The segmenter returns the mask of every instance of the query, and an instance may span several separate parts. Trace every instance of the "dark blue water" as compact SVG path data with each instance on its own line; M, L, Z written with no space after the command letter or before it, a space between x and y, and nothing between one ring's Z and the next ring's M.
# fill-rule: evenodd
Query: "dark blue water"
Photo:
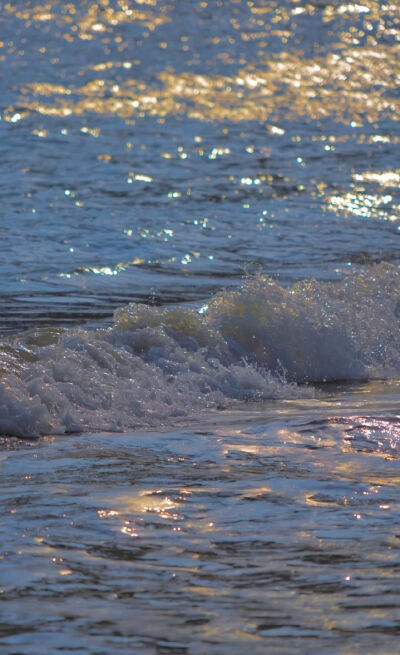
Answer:
M115 653L207 655L254 653L396 653L399 624L397 576L399 561L398 485L399 273L399 4L326 2L109 0L36 3L0 3L0 210L1 258L0 427L1 433L0 649L7 653Z
M153 2L50 3L43 5L1 3L2 108L0 125L3 256L1 265L4 327L67 324L111 316L113 309L128 301L181 302L209 297L215 290L239 284L244 273L262 270L285 281L311 277L336 279L344 267L398 260L398 189L397 6L262 2L246 3Z

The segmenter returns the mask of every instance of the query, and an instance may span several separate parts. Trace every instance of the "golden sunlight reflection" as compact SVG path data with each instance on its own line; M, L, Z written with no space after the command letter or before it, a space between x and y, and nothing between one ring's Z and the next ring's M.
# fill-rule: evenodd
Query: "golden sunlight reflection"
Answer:
M27 85L23 91L25 108L42 114L66 117L91 112L99 114L116 114L127 120L148 115L159 117L184 114L199 121L226 120L236 122L252 120L265 121L278 118L287 120L302 115L317 120L329 116L343 122L361 125L366 121L371 123L385 116L397 121L400 114L399 99L385 95L385 89L393 85L393 74L399 54L396 48L381 52L370 49L351 49L342 55L330 54L324 59L306 60L293 54L283 53L274 60L259 61L256 68L239 69L233 76L195 74L190 72L176 73L170 70L159 72L157 84L149 84L137 78L116 84L111 80L95 79L80 87L37 82ZM368 94L359 92L360 78L369 87ZM271 127L271 133L280 134L280 128ZM226 153L213 151L210 158ZM52 102L46 102L43 98L51 98Z
M83 273L89 273L104 276L115 276L132 266L138 266L146 263L150 264L155 262L152 260L146 260L142 258L136 257L128 262L121 262L112 267L108 266L87 266L79 267L70 273L66 272L58 273L59 277L67 278L71 278L72 275L79 275Z
M362 173L354 174L353 179L358 182L373 182L386 187L392 187L397 188L400 183L400 170L394 170L392 171L386 171L382 172L376 171L367 171Z
M6 3L4 7L8 14L12 14L21 21L39 23L57 20L58 24L64 25L67 29L64 38L70 42L77 38L88 41L93 39L97 34L113 33L114 28L125 22L138 22L151 31L155 30L158 26L170 20L166 15L166 8L157 9L157 0L126 0L115 4L110 0L103 0L100 2L82 3L82 10L78 12L74 2L65 2L63 14L51 12L53 8L51 2L41 5L25 6L21 7L19 3ZM158 11L149 8L154 6Z
M181 530L177 522L181 522L184 517L177 511L185 502L191 491L186 489L180 490L179 495L173 499L159 489L152 490L148 489L143 490L136 490L130 495L113 496L112 501L114 507L118 507L118 509L98 509L97 513L100 519L107 520L111 519L118 522L119 528L119 532L130 537L140 537L140 528L144 525L143 520L147 515L151 521L151 516L158 517L164 521L170 521L172 530Z
M399 56L399 33L392 25L397 10L395 5L382 5L374 0L366 0L361 3L328 4L318 8L312 4L287 8L275 3L248 3L250 14L243 25L232 15L231 23L235 31L227 43L256 41L258 50L256 63L247 62L242 54L233 60L231 52L218 52L218 59L235 67L231 74L208 74L209 66L204 66L204 71L192 72L188 61L188 70L175 71L170 63L149 82L139 77L111 79L95 78L81 86L72 81L59 84L34 81L22 90L23 108L43 114L65 117L91 112L103 115L116 114L127 121L148 115L160 118L184 114L200 121L229 120L235 122L254 120L265 122L272 119L284 120L303 115L315 120L333 117L354 127L373 122L385 116L397 121L400 115L399 97L386 91L397 86L397 64ZM100 3L88 3L79 12L72 2L66 3L62 14L52 12L52 2L22 8L11 3L4 4L6 12L27 23L54 23L64 39L71 43L75 40L90 41L97 39L101 45L100 61L84 66L78 75L88 72L131 71L133 66L140 73L140 59L124 57L118 60L107 59L110 41L115 41L121 53L126 49L119 28L126 22L140 24L145 39L159 27L174 20L174 14L170 5L150 0L126 0L115 5L111 0L104 0ZM344 30L336 33L337 45L325 57L316 53L313 58L306 58L289 47L272 55L267 50L268 39L278 37L283 45L296 36L296 22L317 12L328 27L333 20L339 20ZM379 38L383 31L395 37L395 43L389 46ZM191 35L182 35L178 43L183 51L187 50ZM170 44L160 38L156 47L167 51ZM223 44L222 36L212 36L212 44ZM365 21L356 28L353 24L359 15ZM271 133L282 134L282 128L271 126ZM226 153L213 151L210 158ZM379 27L375 36L374 25Z
M352 214L364 218L375 218L394 222L399 220L400 212L400 206L392 203L393 198L391 194L385 194L381 195L364 193L364 189L359 191L356 188L354 191L350 191L342 195L333 195L328 198L327 203L327 207L337 213Z
M0 9L0 58L5 85L0 113L0 130L9 156L3 157L4 243L3 333L0 360L0 441L3 478L0 512L4 539L0 557L6 575L0 591L7 603L8 628L0 643L29 648L43 642L51 651L83 643L107 651L242 655L250 648L257 655L284 648L305 653L343 646L346 655L378 642L395 652L399 633L398 598L392 595L399 562L400 380L364 381L369 377L397 374L400 258L394 237L400 233L400 129L400 0L186 0L5 0ZM37 620L36 600L40 599L43 620Z
M61 90L58 85L35 83L28 85L23 92L26 97L24 104L27 109L43 114L64 117L92 112L99 114L118 114L121 118L130 119L147 115L160 117L183 114L200 121L225 120L236 122L252 120L267 121L274 118L290 119L301 114L316 119L332 116L343 122L348 122L348 115L359 116L361 121L373 122L383 115L397 121L400 107L398 99L385 97L380 91L373 91L366 97L353 91L351 79L344 77L345 84L340 84L333 71L339 66L339 61L320 62L325 74L323 80L316 76L314 67L304 72L304 60L282 56L283 61L266 63L266 70L258 71L257 86L242 72L233 78L221 76L214 78L185 73L179 75L165 72L159 74L159 85L150 87L139 80L131 80L117 86L99 78L82 87ZM50 103L40 100L45 97L52 97L54 102ZM395 63L385 60L385 70ZM352 74L355 80L361 72L356 70ZM357 70L358 61L354 61L354 66Z

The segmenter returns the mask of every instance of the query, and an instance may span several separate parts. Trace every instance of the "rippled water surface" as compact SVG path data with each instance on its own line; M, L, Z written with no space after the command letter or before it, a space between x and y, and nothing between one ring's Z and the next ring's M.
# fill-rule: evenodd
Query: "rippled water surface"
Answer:
M2 648L9 653L71 652L126 653L242 654L250 648L255 653L397 653L400 621L398 579L400 535L398 486L399 482L399 388L368 385L351 393L338 389L322 402L268 403L241 413L210 417L208 423L171 432L74 436L41 439L40 443L3 440L1 491L2 559Z
M59 321L66 323L110 315L113 308L129 300L180 301L205 297L220 287L238 283L244 272L259 268L287 280L311 276L336 278L341 267L383 260L399 261L397 221L399 198L398 4L321 2L159 2L153 1L51 2L40 4L33 2L0 3L2 85L0 133L1 159L3 321L10 326Z
M399 244L400 186L399 142L400 4L395 2L161 0L0 2L0 299L0 650L8 654L111 653L214 655L253 653L396 654L400 629L398 485L400 342Z

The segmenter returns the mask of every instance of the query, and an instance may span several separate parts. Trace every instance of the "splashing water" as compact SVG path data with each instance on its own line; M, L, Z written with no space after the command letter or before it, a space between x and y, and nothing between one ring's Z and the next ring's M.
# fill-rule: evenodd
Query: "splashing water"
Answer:
M52 432L103 430L121 431L128 427L159 425L206 408L226 406L236 401L309 396L315 392L307 383L397 376L399 369L400 344L397 314L399 269L383 263L358 275L350 274L339 283L308 281L286 288L271 278L260 276L246 281L240 290L220 293L211 299L205 312L183 307L163 309L131 304L116 311L112 328L93 330L33 330L2 343L1 413L0 428L5 433L30 436Z

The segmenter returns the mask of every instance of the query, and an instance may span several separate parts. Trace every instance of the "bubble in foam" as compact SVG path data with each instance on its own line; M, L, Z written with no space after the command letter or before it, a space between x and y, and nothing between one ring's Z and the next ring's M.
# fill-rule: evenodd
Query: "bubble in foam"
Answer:
M239 290L222 292L209 301L206 311L198 312L189 307L157 308L131 304L116 311L113 327L99 330L30 331L1 345L0 430L5 433L27 436L85 430L121 430L138 426L154 426L171 422L205 409L226 406L238 401L309 396L314 392L305 383L338 380L357 380L372 377L396 377L399 372L400 337L397 310L399 299L399 268L382 263L358 274L351 273L338 283L304 281L286 288L271 278L260 276L247 280Z

